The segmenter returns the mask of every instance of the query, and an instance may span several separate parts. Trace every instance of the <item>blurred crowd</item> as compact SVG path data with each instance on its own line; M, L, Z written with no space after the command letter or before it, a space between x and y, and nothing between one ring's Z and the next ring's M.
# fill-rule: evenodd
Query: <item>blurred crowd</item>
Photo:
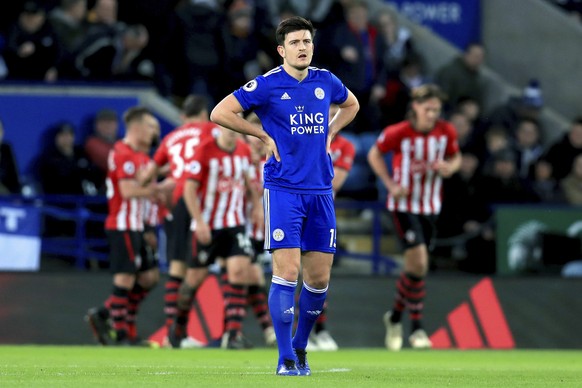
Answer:
M344 132L356 149L355 165L339 197L369 200L384 200L384 195L366 162L367 152L383 128L406 118L412 88L431 82L437 83L449 96L443 116L453 123L458 132L463 158L461 171L445 183L445 201L438 228L440 238L469 235L469 242L461 247L449 246L446 254L473 258L470 263L485 263L481 271L489 271L494 253L494 222L492 216L494 204L522 203L582 204L582 116L571 118L570 128L543 128L540 117L544 105L542 85L534 78L520 92L489 112L483 112L488 82L481 72L486 59L486 48L478 42L470 43L463 52L432 75L425 70L428 59L418 50L411 31L400 23L394 10L379 0L159 0L28 0L23 2L3 2L0 6L0 77L9 80L48 82L66 81L125 82L131 81L152 83L161 95L178 103L191 93L205 95L212 105L249 80L280 64L274 39L274 27L288 15L299 15L311 19L317 29L315 66L330 69L359 98L361 109L356 119ZM117 136L118 118L113 110L96 112L93 136L77 140L69 123L56 123L50 128L51 146L39 158L37 177L44 193L90 194L103 193L106 156ZM0 163L0 192L19 193L21 189L15 164L8 144L2 144ZM549 145L545 138L550 131L561 131L565 135ZM3 131L0 125L0 144Z

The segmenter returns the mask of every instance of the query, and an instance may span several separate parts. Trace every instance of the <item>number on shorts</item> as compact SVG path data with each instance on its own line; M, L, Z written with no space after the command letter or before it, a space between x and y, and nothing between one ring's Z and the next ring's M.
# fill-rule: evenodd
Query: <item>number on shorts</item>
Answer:
M330 229L330 242L329 247L331 247L335 248L336 246L336 232L334 228Z

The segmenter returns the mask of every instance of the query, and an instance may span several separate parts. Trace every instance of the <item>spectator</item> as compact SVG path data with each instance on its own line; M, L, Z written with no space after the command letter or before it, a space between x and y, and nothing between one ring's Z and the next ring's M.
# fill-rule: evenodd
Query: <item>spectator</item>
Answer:
M414 49L411 30L399 24L397 14L391 8L383 8L377 16L376 21L380 35L383 37L387 47L383 58L384 66L390 71L398 71L402 66L405 60L413 56L420 60L420 58Z
M21 185L17 166L11 145L3 141L4 137L4 127L2 121L0 121L0 195L11 194L20 194L21 190Z
M126 27L124 23L118 20L118 4L117 0L96 0L93 7L89 11L87 15L88 27L87 29L86 46L103 37L108 37L112 38L122 32Z
M74 58L84 40L86 32L86 26L85 21L87 10L87 0L61 0L60 6L51 11L49 15L49 21L62 47L62 55L59 67L59 74L60 78L73 78L77 76L74 65Z
M345 80L345 84L356 96L360 104L360 110L353 125L349 127L352 131L358 132L379 130L379 110L376 102L371 101L372 87L377 83L383 85L385 81L377 80L383 68L383 58L387 47L375 27L370 24L368 10L365 2L356 0L348 4L346 8L346 22L340 24L336 29L330 42L325 42L328 50L325 58L320 55L319 60L328 68L341 79Z
M543 160L551 165L552 175L558 181L564 178L571 171L574 160L578 155L582 153L582 116L579 116L572 121L570 129L562 138L555 143L551 145L544 155L542 157Z
M494 273L496 269L496 259L493 212L494 205L505 204L519 204L536 202L540 200L525 180L519 178L515 153L510 149L502 149L492 155L490 170L475 183L475 187L473 201L471 201L473 218L465 224L465 231L477 234L466 242L467 259L460 263L460 268L465 271L483 273Z
M93 133L86 140L84 146L85 153L90 161L96 168L96 185L99 190L103 190L107 171L108 156L114 144L118 139L118 131L119 127L118 116L114 110L108 109L102 109L95 115Z
M560 182L560 186L563 191L565 198L569 204L578 206L582 204L582 155L579 155L574 158L572 169L570 173Z
M149 39L149 34L146 28L142 25L133 25L128 27L113 37L105 36L95 41L91 44L83 48L76 58L75 63L77 69L81 74L84 77L96 80L136 80L153 77L153 64L141 55L143 50L147 46Z
M502 150L509 149L511 145L511 140L505 128L497 126L493 126L486 131L484 137L484 144L475 144L474 149L476 149L480 158L480 164L483 170L491 169L491 163L495 154Z
M449 116L449 120L455 128L457 132L459 146L462 150L470 149L473 143L473 138L474 134L473 125L469 117L466 116L463 112L459 111L455 111Z
M53 143L40 157L38 162L40 184L45 194L65 194L80 195L84 194L91 195L96 194L94 182L94 169L81 147L75 146L75 134L72 125L67 123L62 123L52 130L54 133Z
M552 168L550 164L542 160L539 160L533 164L533 171L531 181L531 185L532 189L539 198L541 202L548 203L564 203L565 199L559 181L552 176Z
M532 172L532 168L535 163L539 159L543 152L543 147L541 143L541 136L539 126L536 121L528 119L524 119L519 122L515 135L515 149L517 153L517 157L519 176L524 179L530 178Z
M224 46L223 59L223 73L229 75L222 82L222 94L226 95L257 76L263 72L259 64L258 58L259 50L259 42L254 30L252 15L252 9L247 4L240 5L237 3L228 10L228 23L222 28L222 38Z
M533 78L523 90L521 96L513 96L505 103L493 109L489 115L487 122L487 126L498 125L506 127L510 134L514 133L520 120L525 119L531 119L539 122L540 114L543 107L543 97L539 82ZM541 133L544 129L540 127Z
M39 3L30 0L25 2L16 22L12 27L8 35L5 53L5 58L8 69L8 77L14 79L43 80L47 82L53 82L58 78L57 65L60 58L60 48L57 37L52 27L47 21L45 10Z
M450 62L439 69L436 75L436 81L441 87L448 97L448 110L452 109L462 97L470 97L483 106L487 83L481 73L481 66L483 65L485 57L485 49L483 45L479 43L470 43L466 48L462 56L456 57Z
M191 0L181 2L176 8L171 22L174 27L171 36L172 45L169 47L168 68L174 75L174 81L173 92L181 96L192 94L201 94L208 97L210 105L208 109L223 97L219 91L219 86L225 76L222 72L221 60L220 60L223 47L221 31L223 23L223 14L217 0Z
M374 86L372 93L372 99L377 100L381 113L380 122L380 126L383 127L396 123L405 119L406 114L410 100L410 91L419 86L429 83L429 79L425 75L422 62L419 56L413 54L403 60L401 67L387 73L385 86L379 85Z

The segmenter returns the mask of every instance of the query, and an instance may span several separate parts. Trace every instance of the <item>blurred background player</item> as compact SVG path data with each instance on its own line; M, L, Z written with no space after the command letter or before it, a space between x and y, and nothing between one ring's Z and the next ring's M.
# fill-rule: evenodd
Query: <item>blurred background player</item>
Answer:
M355 147L351 142L340 134L337 134L331 141L329 152L333 163L334 175L332 182L333 193L335 197L345 182L354 162L355 154ZM337 343L326 328L327 314L327 299L326 301L323 310L316 321L314 328L310 336L306 350L309 351L336 351L338 347ZM329 111L330 120L333 118L339 109L338 105L332 104Z
M374 172L388 190L387 209L393 213L395 227L404 248L404 268L397 282L397 293L392 311L388 311L384 317L386 328L385 346L394 352L402 348L402 314L405 308L409 309L411 321L410 345L414 348L430 348L432 344L421 324L425 291L425 278L428 270L429 252L435 234L435 221L441 209L442 201L441 195L442 179L450 177L460 168L461 160L456 130L450 123L440 119L441 112L445 96L436 85L427 84L413 89L411 109L408 120L386 127L368 153L368 161ZM392 164L393 175L390 176L383 154L393 151Z
M110 268L113 275L113 292L101 308L90 308L86 317L98 342L104 345L108 344L112 338L109 326L109 318L111 318L115 345L131 343L136 339L130 337L128 321L128 311L130 304L130 295L137 283L142 290L141 301L148 290L156 284L149 265L140 254L144 243L143 238L146 200L156 196L158 190L155 183L145 184L141 179L140 170L146 169L151 160L147 154L155 137L159 130L159 122L150 111L142 107L134 107L127 110L124 115L126 134L124 138L116 143L109 157L107 185L108 189L107 193L109 208L109 213L105 223L105 227L110 246Z
M182 108L182 125L176 128L165 136L154 156L154 160L161 174L168 174L168 179L175 182L171 200L171 213L164 223L165 230L167 237L167 254L169 262L168 278L165 285L164 310L166 317L166 326L169 330L177 311L176 306L178 295L178 291L186 272L188 258L192 255L191 242L193 238L190 228L191 218L182 197L186 178L185 170L186 160L193 157L195 149L205 140L213 137L213 129L218 130L215 124L209 122L208 102L205 96L198 95L189 95L184 101ZM186 337L182 342L181 347L196 347L203 346L200 342L191 337Z
M250 185L249 169L251 161L250 147L241 139L240 135L226 128L222 128L217 139L209 139L199 146L191 159L187 161L186 178L183 197L193 221L192 224L198 244L198 252L194 251L184 279L179 290L177 304L177 315L168 336L173 347L178 347L185 336L189 313L197 290L209 274L209 265L213 264L217 258L225 258L229 284L225 288L225 330L220 347L231 349L243 349L251 346L242 335L242 325L247 304L247 289L252 251L252 246L245 229L244 203L246 194L250 193L254 209L259 209L260 205L258 196L254 195ZM253 217L261 217L255 210Z
M267 302L266 284L263 264L270 259L270 254L264 250L264 233L263 210L262 205L257 209L253 209L252 204L250 202L247 211L248 218L247 223L247 227L253 248L254 254L251 260L252 265L250 275L247 300L249 305L252 309L263 331L264 340L267 346L276 346L276 338ZM267 150L264 144L257 138L249 136L247 139L251 149L251 161L250 172L251 182L256 193L262 200L263 186L263 170L267 154ZM256 114L252 113L247 117L247 120L257 126L261 126L260 120ZM260 213L258 219L254 219L251 215L255 210Z

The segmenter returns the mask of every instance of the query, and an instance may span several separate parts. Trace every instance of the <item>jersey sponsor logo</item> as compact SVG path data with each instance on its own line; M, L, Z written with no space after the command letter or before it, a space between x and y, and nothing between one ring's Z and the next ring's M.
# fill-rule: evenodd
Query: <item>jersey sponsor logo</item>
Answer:
M321 100L325 97L325 93L323 89L318 87L314 91L315 96L320 100Z
M233 190L235 182L233 178L231 177L220 177L217 183L217 192L222 193L227 193Z
M323 113L317 112L319 113L301 113L293 114L289 115L289 119L291 134L296 134L300 135L307 134L324 134L325 130L324 125L325 117Z
M256 80L252 80L248 82L243 86L243 89L248 92L252 92L253 91L257 88L258 84Z
M278 228L274 230L272 235L274 240L279 242L283 240L285 236L285 234L282 229Z
M290 100L291 98L286 91L281 97L281 100Z
M126 174L131 175L135 173L135 165L133 162L129 161L128 161L123 164L123 170Z

